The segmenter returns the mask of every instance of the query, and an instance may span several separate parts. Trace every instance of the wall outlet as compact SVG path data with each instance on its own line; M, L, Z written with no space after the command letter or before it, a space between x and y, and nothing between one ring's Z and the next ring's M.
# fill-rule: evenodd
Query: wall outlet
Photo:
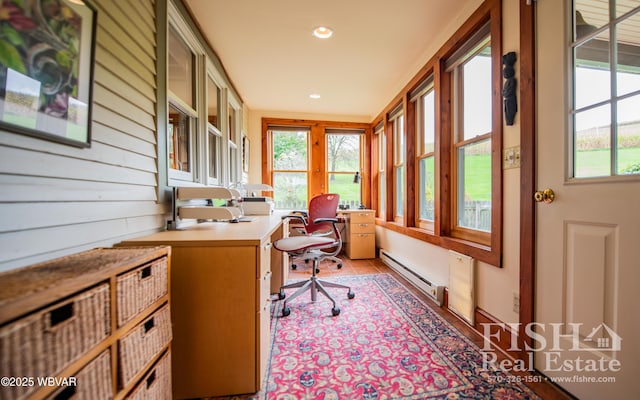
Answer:
M513 295L513 312L518 313L519 313L519 302L520 304L519 294L514 292Z
M520 146L515 146L513 147L503 149L503 169L520 168Z

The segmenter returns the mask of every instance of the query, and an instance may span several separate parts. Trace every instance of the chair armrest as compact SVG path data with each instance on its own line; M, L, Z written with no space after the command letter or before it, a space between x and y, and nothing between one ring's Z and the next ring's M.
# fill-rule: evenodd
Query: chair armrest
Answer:
M328 218L324 217L326 218L318 218L313 221L314 224L325 222L329 222L334 223L334 224L338 222L338 219L336 218Z
M294 215L291 214L280 217L284 220L285 219L296 219L302 222L303 225L306 225L307 223L306 219L303 216L299 215Z

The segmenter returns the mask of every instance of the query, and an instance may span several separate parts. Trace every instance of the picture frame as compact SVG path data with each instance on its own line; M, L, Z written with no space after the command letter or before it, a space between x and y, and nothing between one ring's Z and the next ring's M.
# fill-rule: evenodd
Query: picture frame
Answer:
M97 10L88 0L9 1L4 2L3 6L9 14L9 19L0 20L0 71L0 129L11 131L78 147L90 147L91 141L92 101Z

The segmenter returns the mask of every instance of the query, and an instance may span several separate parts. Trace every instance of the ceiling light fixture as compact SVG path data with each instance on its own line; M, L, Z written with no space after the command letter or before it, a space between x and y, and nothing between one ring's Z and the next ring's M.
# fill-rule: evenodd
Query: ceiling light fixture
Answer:
M330 28L325 26L319 26L314 29L312 33L315 37L322 39L326 39L332 36L333 32L334 31Z
M319 99L321 98L320 94L314 93L313 93L308 96L312 99Z

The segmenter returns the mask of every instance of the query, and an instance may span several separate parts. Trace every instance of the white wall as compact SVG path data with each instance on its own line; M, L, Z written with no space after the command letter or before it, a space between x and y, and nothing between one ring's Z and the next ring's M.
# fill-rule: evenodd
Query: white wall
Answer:
M109 246L125 238L159 229L165 225L165 207L157 203L156 92L156 69L155 2L151 0L94 0L99 13L96 40L95 79L93 101L92 143L90 148L82 149L0 130L0 271L14 268L99 246Z

